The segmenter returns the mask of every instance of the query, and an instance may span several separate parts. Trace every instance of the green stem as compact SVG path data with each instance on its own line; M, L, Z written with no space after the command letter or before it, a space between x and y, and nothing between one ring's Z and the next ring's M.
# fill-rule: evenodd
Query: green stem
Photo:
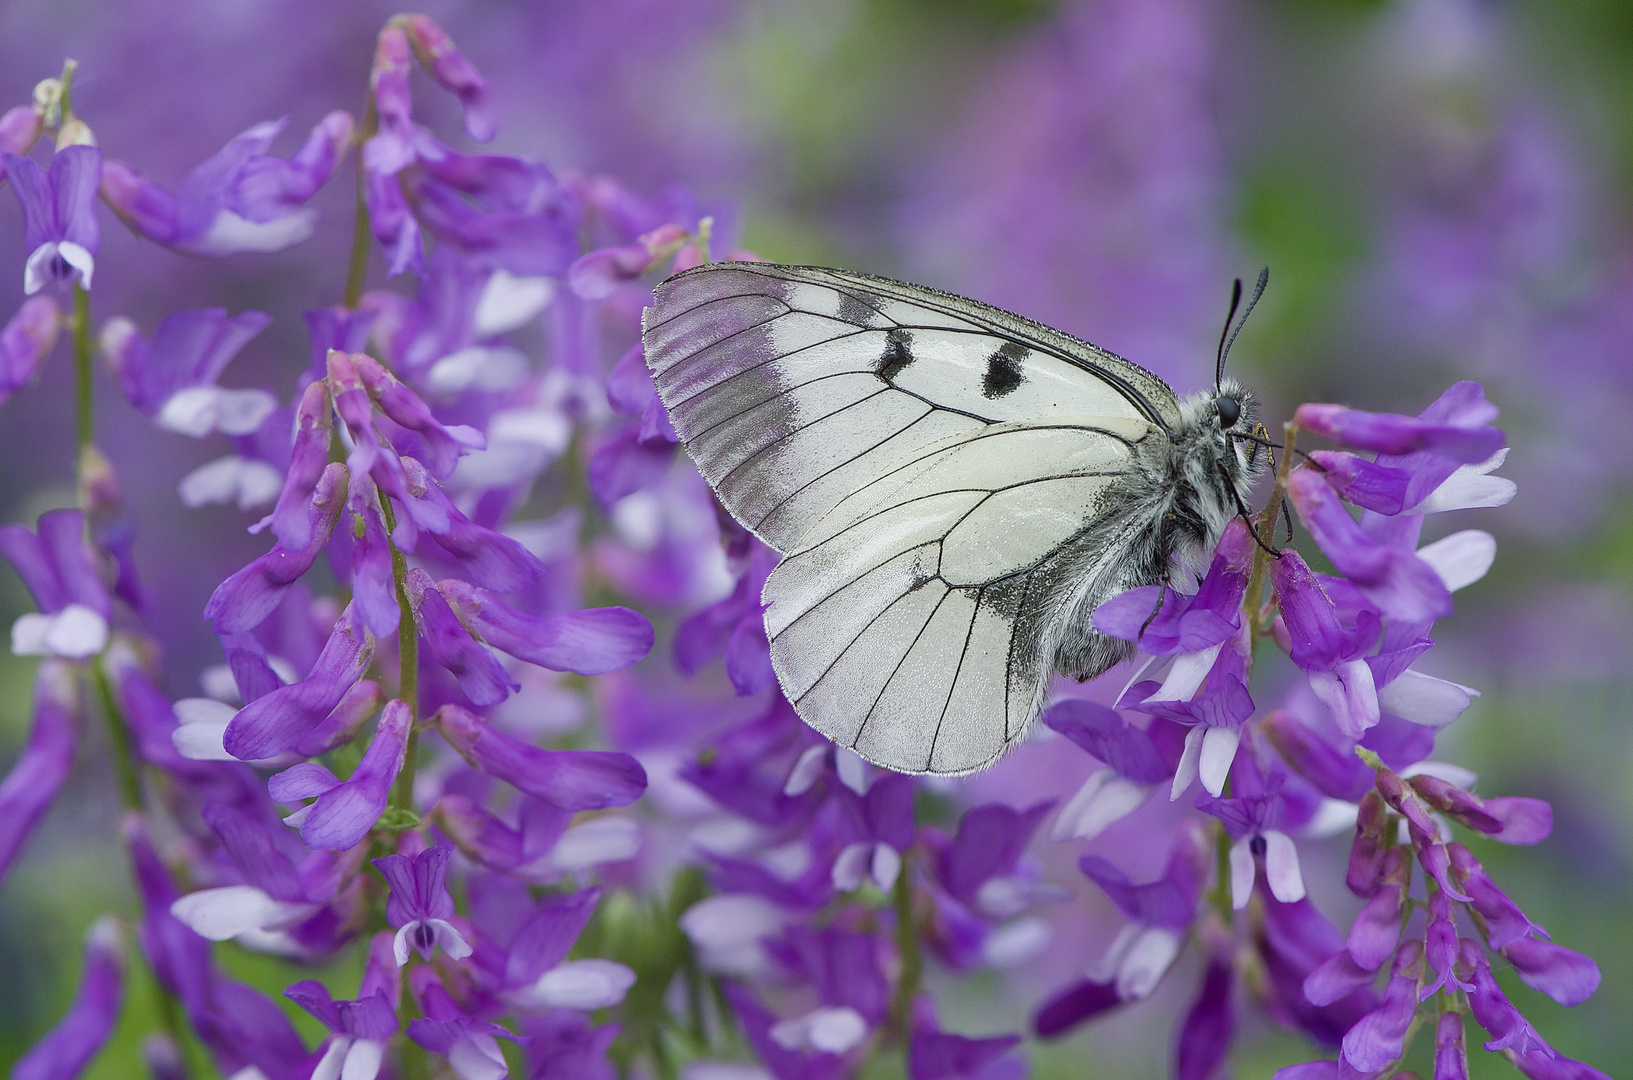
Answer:
M893 906L896 918L896 942L901 965L889 1011L889 1030L894 1038L905 1044L909 1033L913 1004L919 989L923 972L923 959L917 925L914 917L912 877L908 854L904 854L901 867L892 891Z
M356 180L356 209L353 235L343 299L344 306L350 309L356 308L362 296L372 244L371 226L366 196L366 177L362 157L364 143L375 134L378 128L378 118L373 92L367 96L362 124L355 139L357 156L355 164Z
M1233 926L1235 911L1231 887L1230 852L1232 842L1224 827L1215 823L1216 871L1216 884L1211 898L1213 906L1227 926Z
M143 808L139 778L122 712L102 664L93 662L89 667L107 725L121 797L126 809L140 813Z
M93 387L95 346L91 336L90 300L88 291L76 283L74 287L73 342L76 383L76 460L93 442Z
M404 764L392 792L391 807L413 811L413 790L417 764L418 722L418 639L413 607L409 598L406 578L408 570L406 558L390 538L395 529L396 521L389 498L382 496L380 503L382 518L386 528L400 615L398 632L399 664L398 699L408 705L412 721L408 736Z
M1262 622L1262 598L1269 558L1268 549L1272 546L1279 514L1293 458L1297 427L1290 421L1285 423L1282 453L1271 492L1259 524L1259 540L1244 600L1244 609L1248 615L1253 641L1257 642L1264 629Z

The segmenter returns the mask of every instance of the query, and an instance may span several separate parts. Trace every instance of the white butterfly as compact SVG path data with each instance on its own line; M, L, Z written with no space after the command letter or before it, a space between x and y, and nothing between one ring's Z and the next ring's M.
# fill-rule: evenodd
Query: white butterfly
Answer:
M1262 464L1251 397L1231 380L1182 401L1159 377L1092 344L994 307L928 288L839 270L760 263L725 263L698 267L662 282L644 316L643 347L659 393L692 459L734 518L784 555L763 592L772 662L784 692L807 724L877 765L908 773L963 774L989 765L1020 739L1040 711L1052 671L1093 678L1129 655L1133 646L1095 631L1089 618L1099 603L1126 589L1167 580L1173 559L1199 570Z

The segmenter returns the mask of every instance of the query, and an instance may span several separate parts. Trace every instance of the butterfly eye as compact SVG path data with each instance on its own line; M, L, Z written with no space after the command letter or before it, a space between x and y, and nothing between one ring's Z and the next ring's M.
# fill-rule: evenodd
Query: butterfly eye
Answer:
M1221 427L1227 430L1234 427L1240 418L1241 412L1241 406L1236 398L1229 396L1221 396L1216 399L1216 406Z

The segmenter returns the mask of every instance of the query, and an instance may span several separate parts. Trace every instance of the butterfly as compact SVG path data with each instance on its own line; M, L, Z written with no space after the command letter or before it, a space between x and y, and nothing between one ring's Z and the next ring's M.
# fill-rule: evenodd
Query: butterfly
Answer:
M934 289L836 269L763 263L714 263L687 270L661 283L643 317L643 347L660 398L691 457L727 511L783 557L765 583L762 599L772 664L784 693L807 724L876 765L900 772L959 775L990 765L1021 740L1041 710L1053 672L1092 679L1132 654L1133 644L1097 632L1090 619L1098 604L1127 589L1177 580L1180 566L1199 572L1263 465L1254 398L1222 371L1230 341L1221 337L1215 391L1181 398L1157 375L1085 341L998 308Z

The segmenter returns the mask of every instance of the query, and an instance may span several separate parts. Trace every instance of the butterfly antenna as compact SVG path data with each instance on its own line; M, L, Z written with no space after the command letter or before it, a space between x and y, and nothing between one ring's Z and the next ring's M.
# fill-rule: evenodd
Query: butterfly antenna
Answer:
M1231 301L1216 353L1216 393L1220 388L1226 353L1228 347L1227 343L1231 338L1230 330L1242 297L1242 281L1238 277L1233 283Z
M1229 352L1247 319L1265 290L1268 282L1268 266L1261 269L1254 289L1240 317L1235 323L1234 328L1230 329L1230 320L1227 318L1227 334L1223 335L1217 356L1216 377L1216 391L1222 382L1222 375ZM1230 314L1234 316L1241 293L1240 279L1236 280Z

